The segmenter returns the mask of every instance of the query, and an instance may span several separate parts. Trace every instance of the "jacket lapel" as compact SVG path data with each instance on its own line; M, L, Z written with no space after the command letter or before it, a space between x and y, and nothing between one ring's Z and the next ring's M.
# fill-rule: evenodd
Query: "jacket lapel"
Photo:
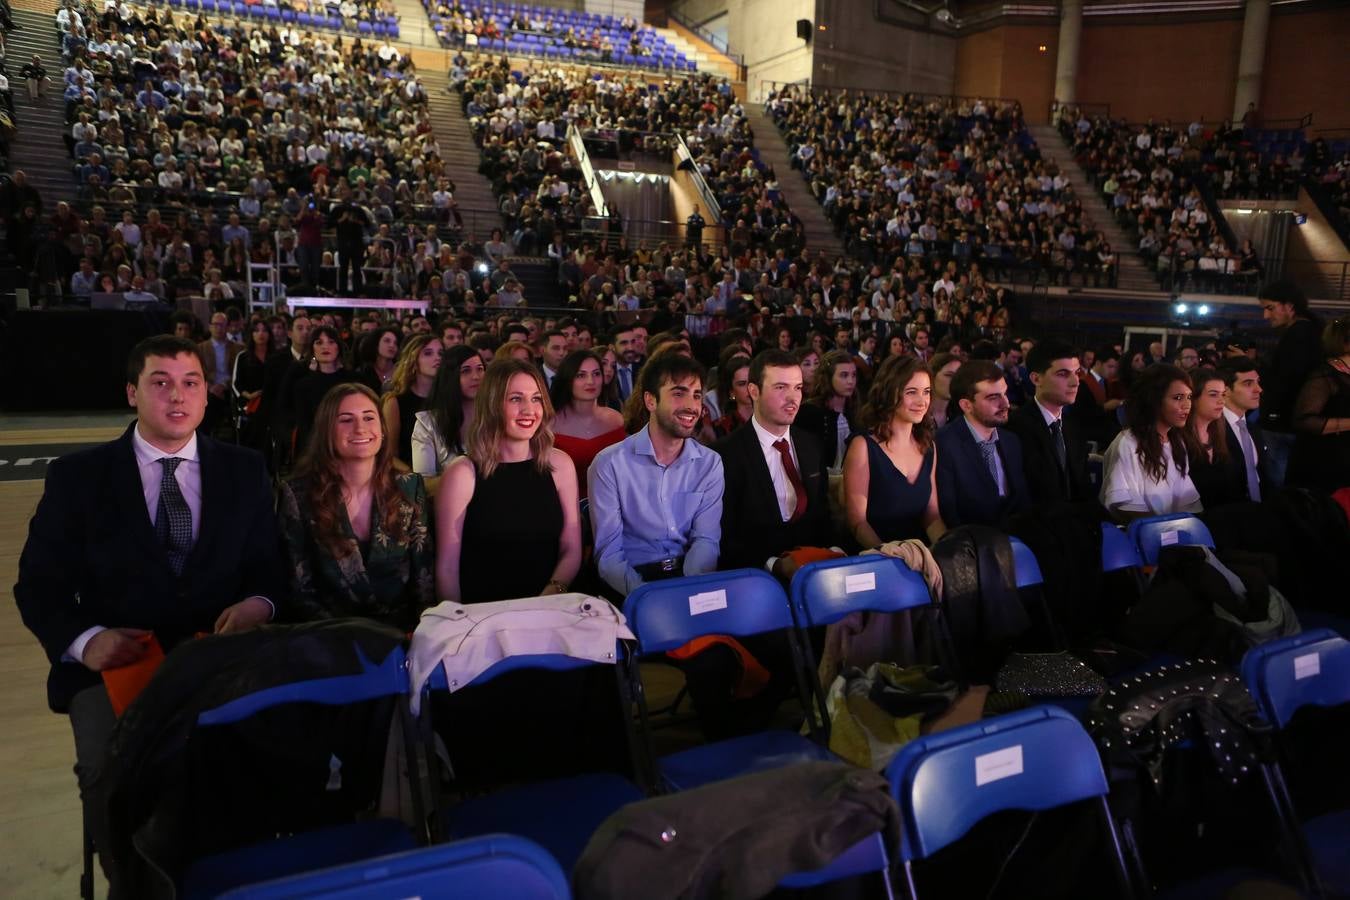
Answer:
M221 461L214 441L198 432L198 460L201 484L201 509L198 535L188 561L188 569L194 568L202 559L212 544L220 527L220 522L229 507L230 480L227 473L220 471Z
M147 554L167 566L167 557L157 539L146 503L132 436L135 425L134 421L118 442L114 465L113 491L135 545L144 548Z

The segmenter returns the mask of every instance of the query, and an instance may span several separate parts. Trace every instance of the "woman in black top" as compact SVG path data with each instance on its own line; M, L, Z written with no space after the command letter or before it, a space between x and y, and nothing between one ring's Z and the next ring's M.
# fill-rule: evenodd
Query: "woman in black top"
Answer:
M399 471L411 471L412 449L412 436L416 414L425 408L437 372L440 366L443 347L440 338L427 334L418 334L409 339L400 352L388 390L382 398L382 413L388 438L396 450L396 463Z
M271 350L271 331L267 322L260 319L253 323L249 335L248 346L236 356L231 383L244 417L240 438L243 445L262 450L266 436L260 417L254 415L260 405L264 379L264 364Z
M1193 371L1194 391L1192 410L1182 434L1186 447L1189 465L1188 472L1200 495L1203 508L1207 510L1245 499L1245 470L1231 465L1232 457L1227 442L1224 408L1226 389L1222 376L1212 369L1197 369Z
M857 371L853 357L845 350L834 350L825 354L816 370L815 378L810 388L808 401L802 404L796 421L804 429L817 436L822 450L823 461L827 468L838 469L842 467L844 456L843 449L850 435L855 432L857 420Z
M310 370L297 378L292 388L292 400L296 427L295 444L298 454L306 453L311 432L320 403L331 388L338 384L360 381L356 372L342 365L344 349L338 333L334 327L325 325L312 329Z
M1309 377L1296 397L1292 417L1296 437L1288 472L1288 483L1331 493L1350 485L1350 315L1330 322L1323 331L1322 348L1327 358Z

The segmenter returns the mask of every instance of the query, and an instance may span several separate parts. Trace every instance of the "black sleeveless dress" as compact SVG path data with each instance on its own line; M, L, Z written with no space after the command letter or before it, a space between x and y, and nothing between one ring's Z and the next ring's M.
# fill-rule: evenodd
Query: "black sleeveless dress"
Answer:
M539 471L533 459L525 461L499 464L489 478L476 477L474 495L466 508L460 562L460 583L461 603L475 603L536 596L544 589L558 562L563 521L562 508L551 473Z
M931 498L934 451L931 445L924 455L918 475L913 483L898 469L871 434L855 437L866 441L869 467L867 522L882 542L911 539L927 540L922 519Z
M397 396L396 401L399 414L399 440L397 450L397 458L410 465L412 461L412 436L416 421L416 414L426 408L427 398L419 396L410 390Z

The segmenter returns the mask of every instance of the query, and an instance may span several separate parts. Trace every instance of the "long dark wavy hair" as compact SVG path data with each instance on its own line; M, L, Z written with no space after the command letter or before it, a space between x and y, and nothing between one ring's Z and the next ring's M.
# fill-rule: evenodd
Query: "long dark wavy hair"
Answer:
M906 355L889 357L880 366L869 388L867 400L862 409L860 425L872 434L878 442L884 444L891 435L891 424L896 410L901 405L905 388L919 374L928 375L931 384L931 373L927 365L915 357ZM913 424L912 436L921 453L926 453L934 441L935 427L931 406L921 422Z
M1181 382L1191 388L1191 379L1182 369L1168 364L1155 364L1142 371L1132 385L1126 407L1127 427L1138 443L1137 453L1144 472L1156 482L1162 482L1167 474L1167 462L1163 455L1163 445L1157 426L1168 389L1174 382ZM1182 429L1171 428L1168 435L1172 459L1179 473L1183 475L1187 472L1187 453Z
M1226 420L1223 415L1208 424L1204 442L1199 433L1199 418L1195 415L1193 406L1192 414L1188 419L1182 435L1191 462L1206 459L1205 450L1206 444L1212 453L1213 462L1227 462L1230 456L1227 440ZM1207 386L1216 381L1224 385L1224 377L1215 369L1197 369L1192 377L1193 389L1197 399Z
M843 350L831 350L821 356L807 398L809 402L825 408L834 393L832 381L836 370L840 365L845 363L854 365L856 370L856 361L851 354ZM855 419L859 406L859 392L856 387L853 394L846 399L843 412L851 422Z
M587 360L594 360L600 367L603 376L603 361L599 352L584 349L574 351L566 356L560 365L549 391L549 396L555 412L560 412L569 407L572 401L572 393L573 383L582 364Z
M310 523L316 543L338 560L359 552L357 541L344 532L345 502L343 498L342 461L333 440L340 405L348 397L357 393L370 400L380 424L381 445L376 457L372 481L376 510L375 518L385 533L396 543L404 539L407 524L411 522L413 510L396 484L393 463L396 449L388 439L380 409L379 397L365 384L351 382L339 384L330 389L319 404L306 452L298 462L295 473L297 480L303 480L312 517Z
M469 346L461 344L444 351L441 362L428 397L426 409L430 412L433 423L444 447L460 453L463 449L461 431L464 421L464 397L461 386L461 367L470 360L479 358L478 352Z

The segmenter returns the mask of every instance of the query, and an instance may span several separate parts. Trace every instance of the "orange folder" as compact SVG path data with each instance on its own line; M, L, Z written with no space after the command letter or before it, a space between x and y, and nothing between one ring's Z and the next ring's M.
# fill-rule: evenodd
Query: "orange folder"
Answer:
M102 672L105 685L114 713L119 717L141 692L164 660L165 655L155 635L151 632L136 639L146 646L146 651L140 659L128 665Z

